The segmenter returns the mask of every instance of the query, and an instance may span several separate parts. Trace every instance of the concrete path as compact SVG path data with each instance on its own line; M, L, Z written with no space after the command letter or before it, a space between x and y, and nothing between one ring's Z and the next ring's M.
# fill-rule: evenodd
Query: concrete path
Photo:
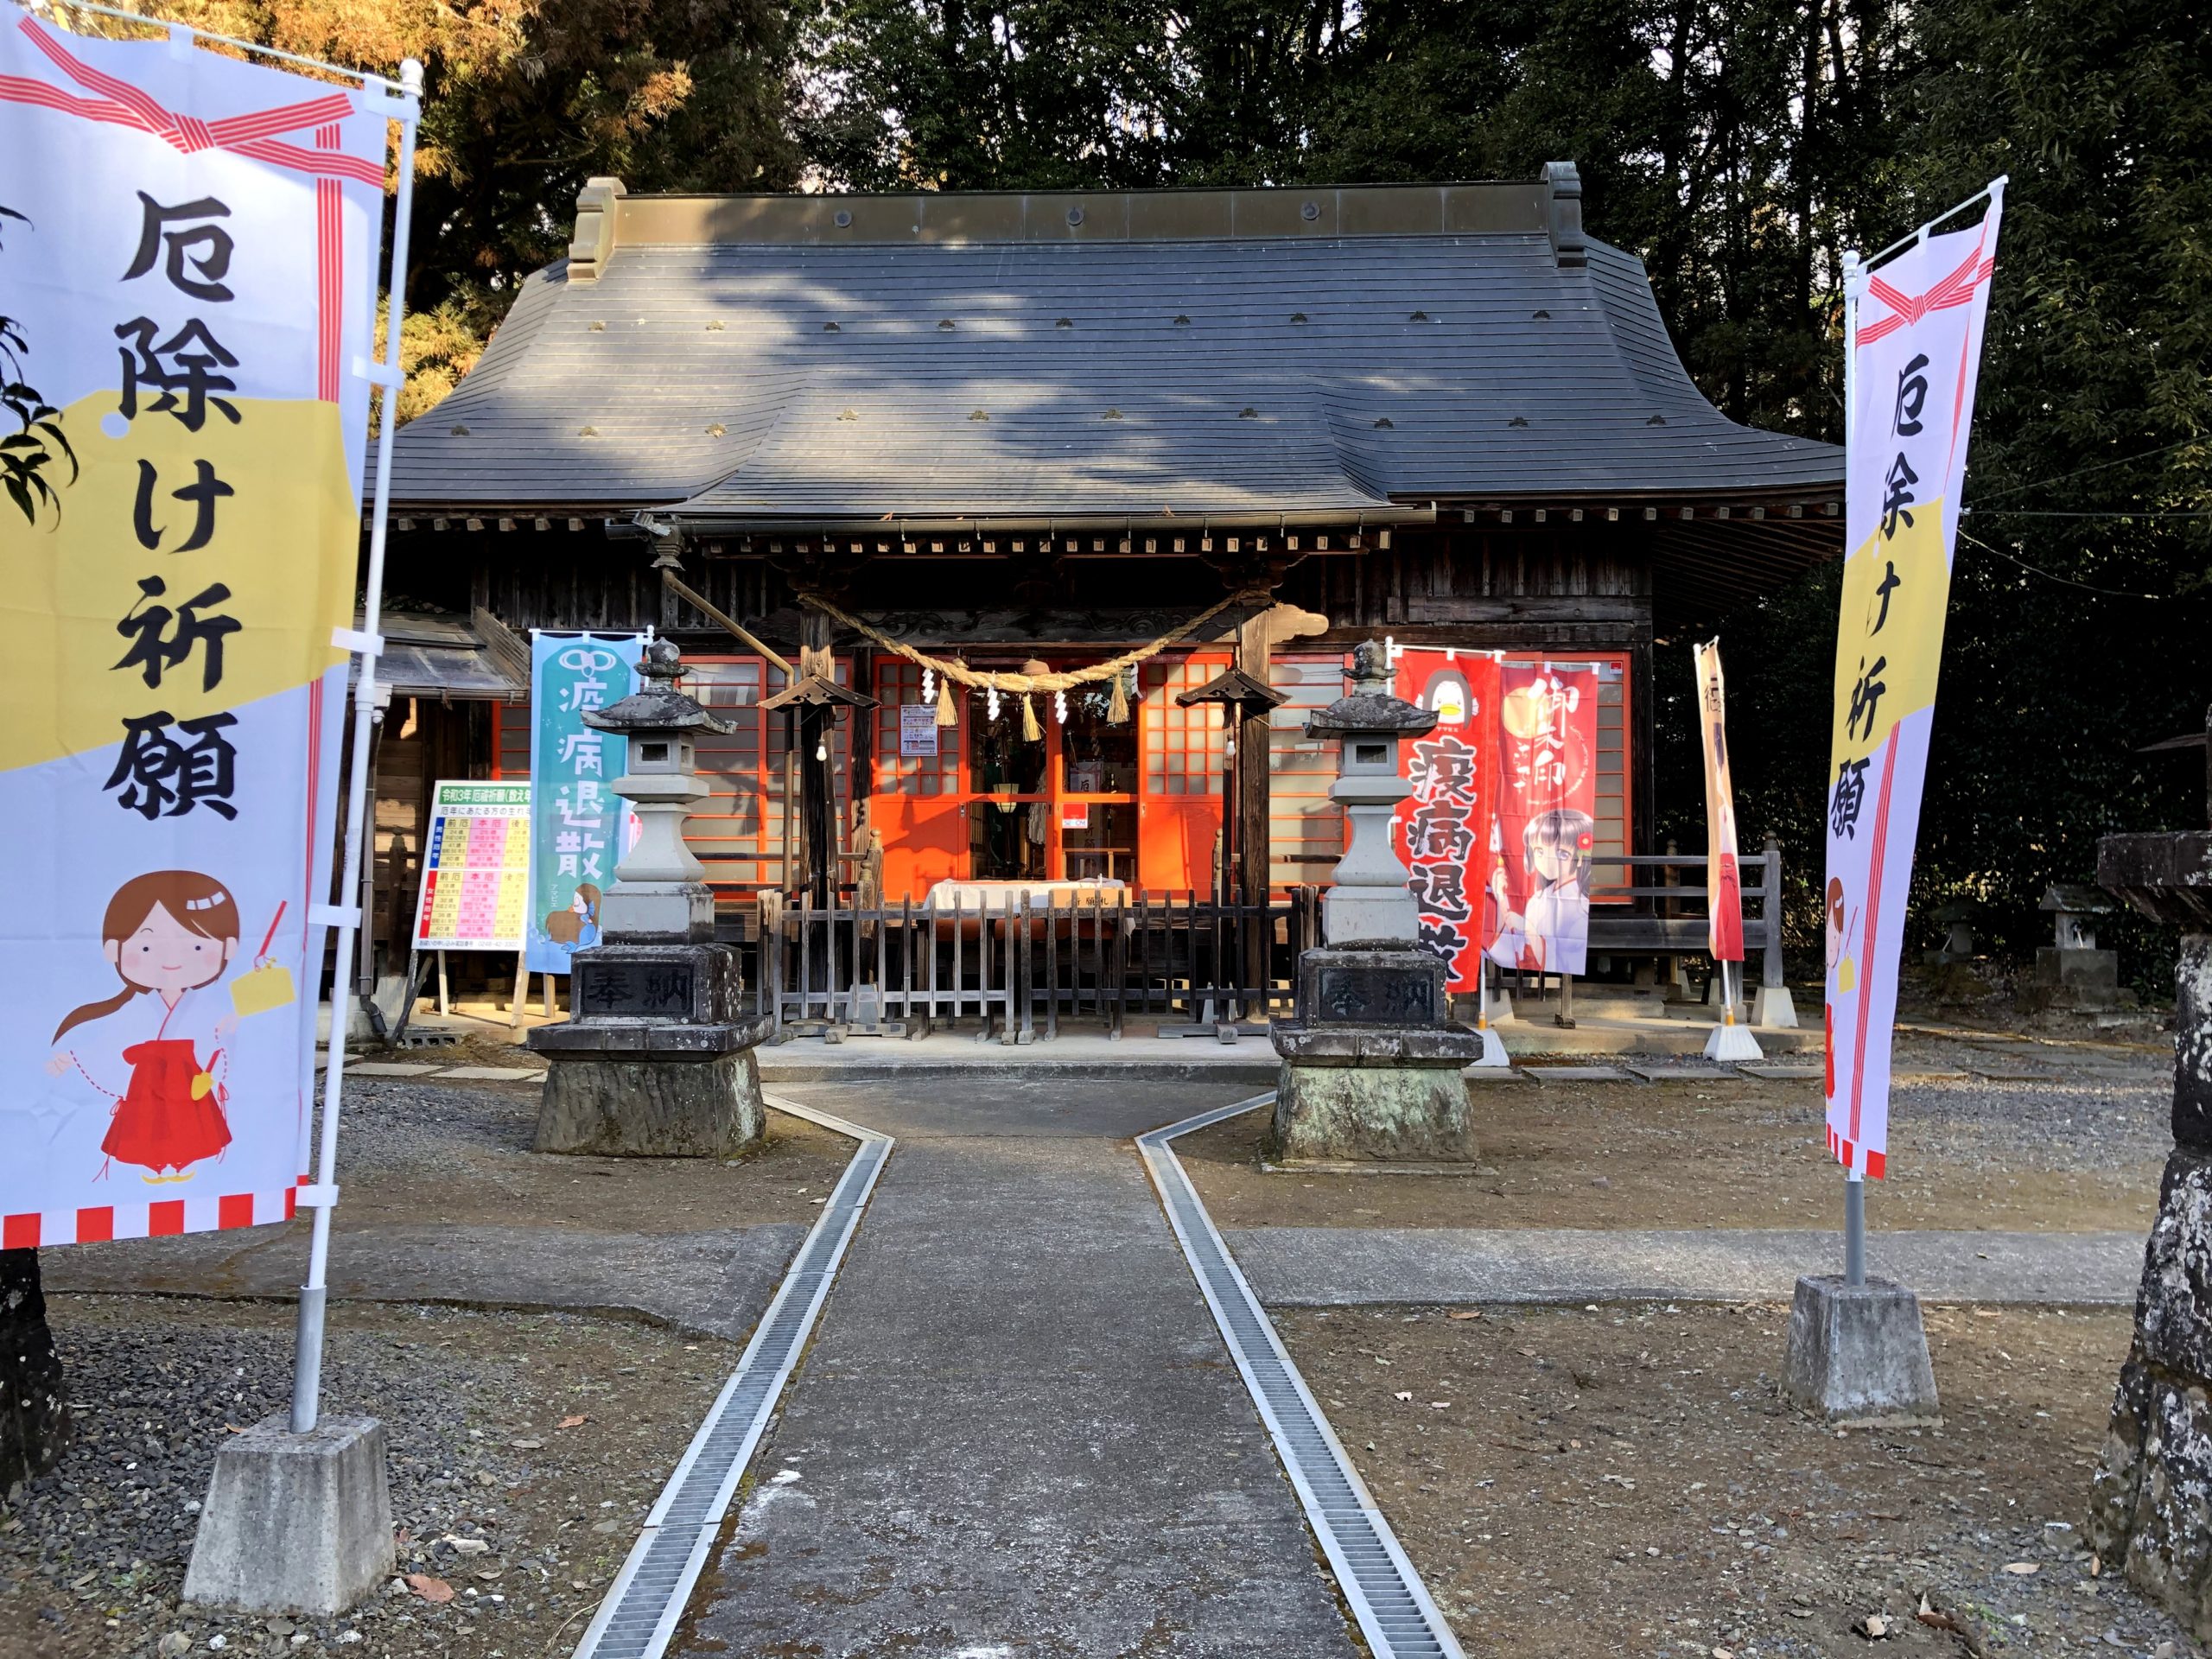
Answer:
M1224 1237L1257 1294L1268 1305L1583 1302L1623 1300L1731 1301L1788 1300L1801 1273L1840 1271L1840 1232L1808 1230L1676 1230L1345 1229L1281 1227L1224 1230ZM1926 1300L2089 1305L2133 1303L2145 1247L2141 1233L2071 1235L1930 1230L1874 1232L1869 1236L1870 1273L1898 1280Z
M1235 1090L969 1075L885 1087L788 1087L779 1091L898 1136L898 1141L757 1471L734 1539L702 1581L680 1651L733 1656L1003 1656L1041 1659L1140 1653L1160 1659L1346 1659L1357 1650L1292 1492L1128 1141L1134 1133L1238 1097Z
M791 1222L678 1235L610 1233L553 1227L407 1225L340 1226L330 1258L330 1293L333 1299L598 1313L645 1318L683 1331L733 1341L744 1339L766 1307L806 1228ZM310 1228L304 1216L282 1227L109 1242L44 1253L41 1268L46 1290L292 1300L306 1274Z

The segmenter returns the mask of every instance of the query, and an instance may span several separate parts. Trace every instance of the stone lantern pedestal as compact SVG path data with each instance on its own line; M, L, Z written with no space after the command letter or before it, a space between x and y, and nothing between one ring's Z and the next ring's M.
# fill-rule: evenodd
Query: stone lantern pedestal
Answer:
M647 1156L726 1157L760 1139L765 1121L753 1049L768 1033L768 1020L741 1012L739 969L734 950L714 942L714 906L702 868L683 842L682 824L709 791L696 772L696 736L733 729L673 686L681 667L676 646L659 639L648 645L639 669L645 687L606 709L583 716L588 725L628 737L629 771L610 787L637 810L641 830L601 904L602 944L574 953L571 1021L532 1031L529 1044L550 1060L534 1146L540 1151Z
M2122 1369L2091 1495L2088 1541L2108 1561L2121 1564L2130 1584L2168 1609L2199 1640L2212 1637L2212 831L2109 836L2099 842L2099 882L2141 912L2183 928L2177 969L2177 1046L2172 1125L2175 1145L2164 1173L2158 1212L2147 1243L2131 1351Z
M1351 836L1323 904L1324 946L1303 952L1299 963L1295 1017L1273 1023L1270 1036L1282 1060L1268 1149L1270 1160L1281 1164L1469 1163L1475 1159L1463 1068L1483 1059L1483 1034L1449 1020L1446 964L1419 944L1419 913L1392 842L1391 819L1410 791L1399 774L1398 744L1433 728L1437 716L1390 694L1385 649L1370 641L1355 652L1354 691L1308 719L1307 737L1337 737L1343 746L1339 776L1330 794L1345 806Z

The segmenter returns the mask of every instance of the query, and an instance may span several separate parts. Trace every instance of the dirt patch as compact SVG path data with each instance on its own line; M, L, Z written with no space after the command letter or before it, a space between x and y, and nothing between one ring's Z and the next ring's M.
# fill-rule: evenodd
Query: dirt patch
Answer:
M78 1410L79 1434L56 1471L20 1491L0 1513L0 1659L137 1659L176 1631L203 1653L216 1636L235 1654L380 1655L476 1659L569 1650L634 1538L642 1519L738 1356L734 1346L588 1318L348 1305L332 1308L325 1409L385 1421L401 1574L423 1574L454 1594L442 1605L390 1586L353 1613L334 1620L228 1618L178 1605L183 1575L215 1451L231 1431L289 1407L293 1317L289 1308L131 1298L54 1296L49 1312Z
M1835 1225L1840 1205L1839 1171L1824 1147L1818 1082L1731 1079L1658 1083L1487 1082L1471 1085L1482 1166L1469 1177L1264 1172L1258 1159L1268 1115L1257 1110L1177 1141L1176 1148L1218 1226L1756 1228ZM1900 1086L1893 1102L1890 1178L1870 1188L1869 1217L1878 1228L2066 1231L2146 1230L2152 1215L2170 1138L2171 1076L2147 1056L2104 1075L2012 1084L1967 1077Z
M428 1079L364 1079L351 1087L340 1139L340 1173L344 1198L335 1222L340 1229L383 1224L527 1224L655 1234L683 1233L781 1222L811 1223L852 1155L853 1141L798 1118L771 1110L763 1143L736 1160L603 1158L536 1154L530 1149L537 1109L537 1086L448 1085Z
M1956 1615L1988 1651L2197 1653L2178 1629L2102 1571L2079 1542L2089 1477L2132 1326L2126 1312L1929 1310L1926 1320L1946 1421L1939 1429L1838 1433L1818 1427L1778 1398L1787 1306L1447 1312L1408 1308L1276 1312L1276 1326L1417 1567L1471 1651L1546 1655L1550 1659L1726 1653L1737 1659L1971 1650L1962 1638L1918 1622L1921 1597ZM1878 1647L1851 1627L1871 1612L1891 1621L1892 1638Z

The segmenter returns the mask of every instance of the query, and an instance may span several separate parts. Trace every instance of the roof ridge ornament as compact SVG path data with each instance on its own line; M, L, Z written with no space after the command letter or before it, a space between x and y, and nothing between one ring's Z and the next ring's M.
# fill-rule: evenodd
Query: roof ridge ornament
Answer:
M618 202L628 192L620 177L594 176L588 178L578 194L576 226L569 250L568 280L572 283L594 283L602 273L616 246Z
M1553 161L1544 164L1544 181L1549 199L1548 227L1556 264L1561 268L1580 268L1587 264L1587 249L1581 220L1581 186L1578 168L1573 161Z

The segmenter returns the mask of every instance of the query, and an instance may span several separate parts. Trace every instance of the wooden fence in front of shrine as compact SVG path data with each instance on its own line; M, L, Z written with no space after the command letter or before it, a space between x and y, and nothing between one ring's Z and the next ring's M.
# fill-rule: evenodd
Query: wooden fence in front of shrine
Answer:
M956 1021L975 1021L979 1036L1016 1044L1058 1036L1063 1018L1101 1021L1116 1037L1131 1014L1159 1017L1163 1033L1233 1034L1236 1027L1292 1013L1297 958L1321 941L1321 888L1300 886L1269 903L1042 885L1035 891L940 908L929 904L860 906L842 894L828 907L764 891L755 912L734 931L753 1007L783 1033L920 1034ZM1597 860L1620 868L1624 882L1599 889L1590 926L1592 956L1687 957L1703 954L1705 858L1671 854ZM1743 861L1745 941L1764 985L1782 984L1781 853L1772 844Z

